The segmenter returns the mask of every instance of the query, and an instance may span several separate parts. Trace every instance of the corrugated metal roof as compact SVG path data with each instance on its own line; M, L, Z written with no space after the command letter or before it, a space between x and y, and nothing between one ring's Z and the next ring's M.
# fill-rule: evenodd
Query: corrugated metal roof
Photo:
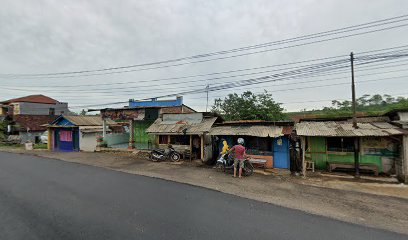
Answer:
M101 127L103 124L102 118L99 116L73 116L67 115L69 116L61 116L53 122L60 120L59 119L63 118L74 124L76 126L97 126ZM111 120L106 120L107 125L114 125L117 123Z
M214 117L210 118L205 118L199 123L189 123L186 121L180 121L176 123L172 122L161 121L163 120L161 119L157 119L146 131L147 133L156 134L184 134L184 132L187 134L201 134L207 132L209 132L212 126L217 119L217 117Z
M283 133L284 127L282 126L269 126L249 125L243 125L239 126L221 126L213 127L210 131L209 135L226 136L246 136L267 137L277 137L282 136L285 134Z
M357 123L358 128L354 129L351 122L339 122L329 121L327 122L303 122L296 124L295 128L298 136L316 136L337 137L376 136L382 136L399 135L406 134L404 130L386 122L364 123Z
M100 116L65 116L63 117L77 126L101 126L102 124L102 120Z

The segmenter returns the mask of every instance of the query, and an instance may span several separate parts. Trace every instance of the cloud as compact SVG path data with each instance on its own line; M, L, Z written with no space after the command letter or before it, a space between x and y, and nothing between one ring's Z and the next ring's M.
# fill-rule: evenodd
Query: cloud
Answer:
M4 2L0 11L0 73L35 73L68 71L128 65L181 57L273 41L342 27L404 14L404 9L408 9L408 2L384 0L380 1L319 1L315 0L299 1L271 1L267 0L251 1L180 1L124 1L114 2L105 0L95 1L64 0L60 1L9 1ZM109 83L173 77L239 69L324 57L406 44L408 34L407 27L396 30L291 49L219 61L156 70L101 76L51 79L47 78L29 79L0 79L0 83L6 86L20 87L36 85L64 85ZM46 88L32 88L28 91L2 90L0 97L2 99L40 92L70 103L70 105L81 105L121 101L133 98L159 95L167 90L165 86L141 91L108 90L110 94L67 91L63 89L42 90ZM278 102L304 101L318 99L345 98L350 97L349 86L297 91L273 92ZM407 87L408 83L401 81L394 85L382 82L357 86L357 94L370 93L396 92L403 87ZM193 96L185 96L186 103L201 110L205 108L203 101L205 94ZM284 104L289 111L305 107L318 107L325 103ZM210 94L210 96L222 96L235 90L231 89ZM203 83L215 84L221 81L239 80L243 78L231 78L217 81L203 81ZM262 85L270 90L283 89L272 85ZM261 88L249 87L245 90L261 91ZM85 89L95 89L104 87L89 87ZM165 81L176 83L181 80Z

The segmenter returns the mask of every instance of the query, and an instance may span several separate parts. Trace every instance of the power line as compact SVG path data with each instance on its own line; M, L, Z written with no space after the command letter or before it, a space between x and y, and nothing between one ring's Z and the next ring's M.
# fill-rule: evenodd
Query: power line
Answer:
M216 80L230 78L252 75L267 73L271 72L297 68L302 67L311 66L315 64L309 64L307 65L284 68L280 69L272 70L257 72L242 74L226 76L216 77L217 78L204 79L185 81L175 83L163 84L165 83L153 85L151 84L147 86L128 87L125 89L136 89L141 90L147 87L149 89L158 86L162 87L168 85L175 85L188 83L208 81L212 80ZM360 61L366 59L373 59L373 61L368 61L363 63L357 65L369 64L389 60L388 58L398 58L407 56L406 54L392 55L385 55L381 53L382 55L377 54L371 56L371 55L360 57ZM78 92L90 92L94 93L99 90L110 90L123 89L121 88L104 88L92 89L86 88L88 89L64 89L62 92L64 93L73 91ZM6 87L3 89L14 90L24 90L31 91L33 88L14 88ZM328 58L328 59L333 58L337 58L337 56ZM47 89L41 89L44 90L49 90ZM397 51L401 52L402 50ZM195 87L198 85L194 85ZM201 85L204 86L206 85Z
M152 84L133 87L126 87L126 89L132 89L134 88L139 89L143 89L143 87L151 87L173 85L189 83L200 82L210 81L223 79L230 78L246 76L253 75L268 73L273 72L285 70L298 69L302 67L314 66L317 64L309 64L305 65L300 66L283 68L272 70L257 72L248 73L235 75L226 76L222 76L213 78L203 79L184 81L180 81L176 83L168 83L166 84L164 83L153 85ZM84 91L101 90L106 90L123 89L122 87L120 88L111 88L91 89L87 89ZM63 93L64 92L73 91L78 91L80 92L84 90L78 89L80 90L72 89L64 89ZM13 88L16 89L21 89L32 90L32 88ZM325 63L320 63L323 64L327 64L327 62L323 62ZM4 88L7 89L11 89L9 86L8 88ZM333 58L338 58L336 57L330 57ZM46 89L41 89L44 90L48 90ZM345 63L345 60L341 60L344 61ZM331 58L326 58L329 59ZM193 85L196 86L198 85Z
M304 71L316 70L317 71L322 68L342 64L348 62L345 60L336 60L338 61L334 61L318 64L311 64L298 67L296 70L291 71L272 75L276 77L278 76L291 75L291 74L300 73ZM72 91L78 92L99 93L110 93L116 88L111 88L107 89L97 89L69 90ZM183 89L200 86L201 85L192 85L194 86L190 86L167 88L164 90L167 91L173 89ZM240 75L228 76L229 77L236 77L248 75L252 75L250 74L242 74L244 75ZM6 88L4 89L17 90L21 90L21 88ZM70 91L66 90L63 90L65 91L52 91L55 92L61 92L65 93ZM110 90L107 92L98 92L98 90ZM155 85L163 87L169 84L160 84L162 85ZM139 87L133 87L137 89L141 89L142 88L138 86ZM255 74L266 73L264 72L259 72ZM122 93L129 92L131 92L129 91L122 91ZM33 89L26 89L26 91L30 91ZM132 87L129 87L125 89L132 89ZM204 80L200 80L200 82L206 81ZM221 79L226 77L222 77L218 79ZM272 72L270 71L265 71L268 72ZM173 85L175 84L171 84L169 85ZM205 86L207 85L203 85L201 86ZM345 67L347 66L342 66ZM289 68L292 69L294 68ZM150 87L152 86L147 86ZM118 88L121 89L123 88Z
M299 78L306 78L318 76L328 76L330 75L342 73L343 72L337 72L322 74L318 71L316 75L316 71L311 72L309 71L307 75L302 75L293 77L287 72L285 73L275 74L274 77L289 76L287 77L273 80L276 81L293 80ZM377 67L373 68L373 66L365 66L367 67L362 67L357 71L376 70L382 68L386 68L384 67ZM192 90L189 88L193 86L186 86L183 88L178 87L172 88L165 88L167 89L163 91L168 93L168 90L174 89L183 90L183 89ZM397 70L395 71L390 71L378 73L374 73L374 74L378 74L394 72L402 71L404 70ZM97 92L93 91L89 93L111 93L110 91L108 92ZM394 67L404 65L408 65L406 64L398 64L400 65L392 66L387 66L388 68L390 67ZM296 70L298 71L294 72L288 72L291 73L295 73L299 74L304 72ZM365 75L361 75L359 76L374 75L372 74L367 74ZM136 93L133 91L125 91L131 93ZM382 64L384 63L380 63L374 65L378 65L377 66ZM326 69L325 72L331 72ZM199 85L194 85L195 88ZM303 82L296 82L299 83L305 83ZM32 91L30 90L23 90L26 91ZM121 94L125 93L126 92L122 92ZM157 92L155 93L161 93L159 92L155 91ZM312 81L307 81L310 82L314 82ZM230 84L232 83L228 83L226 84ZM304 68L303 71L305 70ZM319 81L321 80L316 80ZM239 88L241 87L236 87ZM56 92L58 91L53 91Z
M66 72L45 73L33 74L2 74L9 77L16 76L39 76L62 75L77 74L86 73L107 71L139 67L164 64L168 63L184 61L187 60L203 58L216 55L223 55L241 51L245 51L249 49L254 49L261 48L288 43L318 38L359 30L386 25L392 23L402 22L408 20L406 18L408 15L403 15L401 16L379 20L362 24L347 27L308 35L257 45L234 49L229 50L197 55L186 57L155 62L138 64L118 67L114 67L91 70L86 70ZM371 33L393 29L401 27L407 26L408 24L399 25L352 34L309 42L298 44L277 48L269 49L224 57L215 58L172 65L153 67L155 68L145 68L134 70L135 71L150 70L160 68L190 64L224 59L249 55L278 50L306 45L339 39ZM394 20L396 21L389 21ZM380 24L373 24L378 23Z
M179 93L169 94L162 96L158 96L157 98L169 97L181 95L185 95L195 93L203 92L203 89L198 89L196 90L188 91ZM231 86L219 86L215 88L211 87L207 90L208 89L204 89L204 91L217 91L225 89L226 89L226 87L234 88ZM304 89L318 87L327 86L331 86L342 85L348 83L348 82L344 83L340 83L342 84L336 83L338 84L321 85L317 86L307 87L295 88L298 89ZM106 103L104 104L85 105L82 107L106 106L110 105L114 105L117 103ZM378 81L380 80L368 80L364 81L360 81L356 83L366 82L369 82ZM253 83L249 83L246 85L250 85L259 84L259 82L255 82ZM392 77L395 78L399 78L402 76L397 76L399 77ZM288 91L285 89L283 90L278 90L281 91ZM118 104L121 103L127 103L125 102L118 102ZM147 98L145 99L138 99L141 100L147 100ZM391 78L386 78L389 79L393 79Z
M294 88L286 89L281 89L268 91L268 93L273 92L291 91L298 90L310 89L315 88L328 87L333 86L346 85L350 84L348 81L347 82L343 82L332 84L328 84L318 85L303 87ZM127 100L126 102L121 102L111 103L99 104L87 105L75 106L75 105L72 107L79 108L86 108L100 106L106 106L120 104L127 103ZM364 80L356 82L356 84L367 83L381 81L393 79L397 79L403 77L408 77L408 75L403 76L393 77L380 79ZM142 100L146 100L144 99L139 99ZM212 90L215 91L217 90Z

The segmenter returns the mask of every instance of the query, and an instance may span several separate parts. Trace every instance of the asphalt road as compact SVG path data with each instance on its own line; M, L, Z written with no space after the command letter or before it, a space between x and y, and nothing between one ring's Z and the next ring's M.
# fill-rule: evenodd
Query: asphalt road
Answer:
M342 222L289 209L184 184L112 171L104 169L25 155L5 153L0 152L0 239L99 239L253 239L372 239L408 239L408 236Z

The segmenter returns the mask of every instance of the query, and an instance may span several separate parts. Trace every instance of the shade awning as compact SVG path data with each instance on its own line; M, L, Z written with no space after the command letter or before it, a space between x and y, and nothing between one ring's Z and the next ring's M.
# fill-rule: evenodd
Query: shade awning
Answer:
M348 122L341 122L329 121L325 122L303 122L296 124L295 128L298 136L313 136L336 137L348 137L383 136L387 136L407 134L405 130L386 122L359 123L357 123L358 128L353 128L352 123Z
M219 126L213 127L210 131L209 135L224 136L245 136L266 137L279 137L284 135L284 128L286 127L280 126L248 126L242 125L244 126Z
M147 133L152 134L162 135L167 134L171 135L188 134L201 134L209 132L212 126L218 118L216 116L211 118L204 118L201 122L197 123L190 123L187 121L180 121L175 123L158 119L146 130Z

